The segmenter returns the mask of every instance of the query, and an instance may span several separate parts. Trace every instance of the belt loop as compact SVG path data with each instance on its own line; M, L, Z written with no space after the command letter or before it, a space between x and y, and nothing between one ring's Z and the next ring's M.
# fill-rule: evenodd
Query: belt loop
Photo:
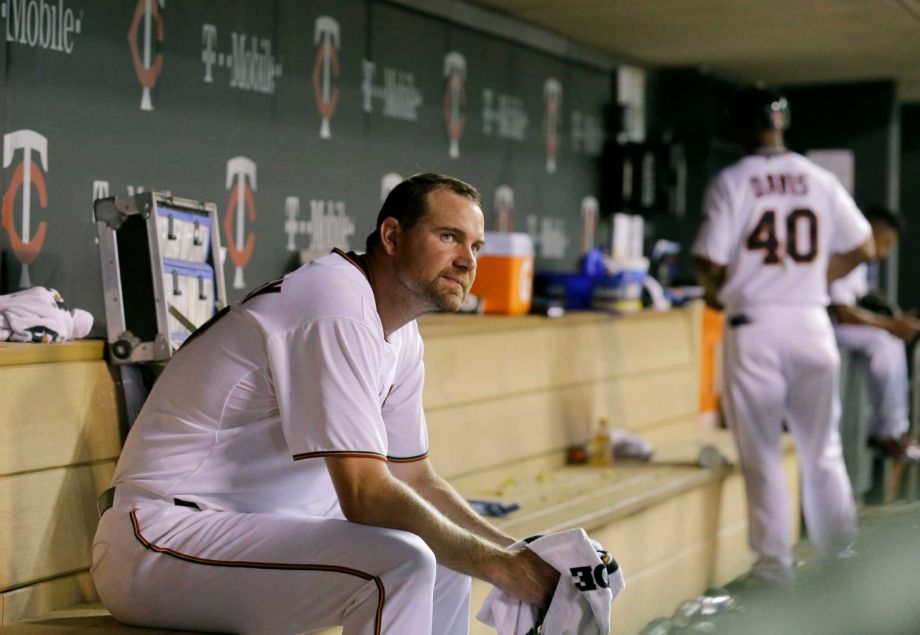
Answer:
M735 328L744 325L751 324L752 320L745 314L736 314L729 317L729 324L730 328Z
M115 487L113 486L102 492L97 499L97 508L100 517L109 509L114 505Z

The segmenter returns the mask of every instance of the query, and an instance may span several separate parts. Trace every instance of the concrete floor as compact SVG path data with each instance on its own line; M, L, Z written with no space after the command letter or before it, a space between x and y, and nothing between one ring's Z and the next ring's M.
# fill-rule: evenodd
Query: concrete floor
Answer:
M742 579L727 586L737 608L712 615L672 620L643 631L651 635L678 635L704 633L741 635L920 635L920 501L863 508L860 514L860 534L853 558L831 562L818 562L805 541L797 552L805 560L798 568L798 581L790 590L778 590Z

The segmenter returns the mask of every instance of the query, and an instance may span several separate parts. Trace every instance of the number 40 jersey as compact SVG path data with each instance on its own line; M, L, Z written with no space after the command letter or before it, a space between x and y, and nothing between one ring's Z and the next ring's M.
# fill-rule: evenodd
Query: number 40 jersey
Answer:
M800 154L784 152L779 154L756 154L745 157L719 173L709 186L704 203L704 220L693 249L694 255L726 267L726 281L719 298L730 313L755 305L828 305L826 274L830 255L854 250L871 238L871 227L836 177Z

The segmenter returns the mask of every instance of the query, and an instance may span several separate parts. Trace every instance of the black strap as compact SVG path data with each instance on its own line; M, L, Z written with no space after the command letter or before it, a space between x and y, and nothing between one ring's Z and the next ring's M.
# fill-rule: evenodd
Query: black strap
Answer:
M183 507L193 508L200 511L201 509L199 505L193 502L175 498L173 500L175 505Z
M114 505L114 501L116 488L113 486L101 493L97 500L97 507L100 517ZM201 509L199 505L193 502L180 499L174 497L173 503L178 506L192 508L200 511Z
M734 328L752 323L752 321L747 315L743 314L737 314L729 317L729 327Z

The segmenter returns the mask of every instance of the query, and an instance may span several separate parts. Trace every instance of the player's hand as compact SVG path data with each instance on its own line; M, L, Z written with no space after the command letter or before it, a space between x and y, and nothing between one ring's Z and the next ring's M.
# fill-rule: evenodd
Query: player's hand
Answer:
M545 609L549 604L555 591L559 578L559 572L543 560L528 548L506 549L500 571L496 573L494 584L514 597L522 601Z
M920 332L920 317L918 317L918 313L917 309L911 309L902 313L901 313L899 317L903 317L908 323L912 325Z
M909 313L905 313L891 319L888 330L894 335L909 344L920 335L920 320Z
M704 295L703 299L705 303L708 307L712 309L720 312L724 310L724 306L718 298L717 294L710 293L707 291Z

